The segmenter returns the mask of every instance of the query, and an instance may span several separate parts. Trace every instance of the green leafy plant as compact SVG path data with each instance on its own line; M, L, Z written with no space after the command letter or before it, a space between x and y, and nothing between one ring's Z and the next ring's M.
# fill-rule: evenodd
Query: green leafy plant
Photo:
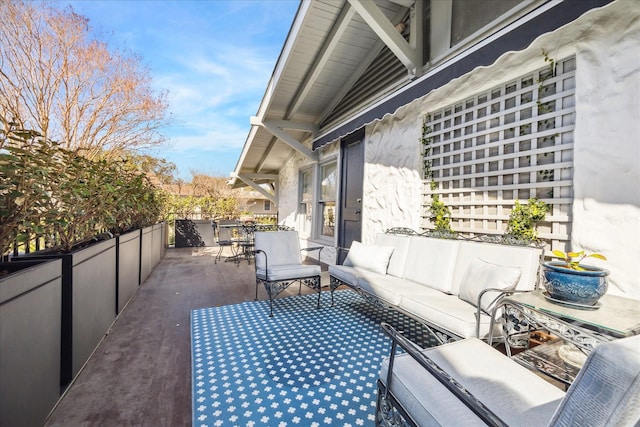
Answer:
M521 204L516 199L515 205L510 214L507 229L505 233L508 236L523 240L535 241L538 237L537 228L538 223L544 220L549 209L546 203L535 198L530 198L526 204Z
M6 254L15 242L25 243L31 233L42 233L43 229L39 219L46 208L47 202L51 196L48 185L51 175L56 172L51 166L51 160L56 150L56 146L34 131L11 128L0 132L0 256Z
M431 192L431 202L429 206L429 211L431 214L431 219L435 227L434 231L446 234L454 232L451 226L451 211L440 199L439 195L435 191L437 188L437 184L433 178L432 163L430 159L432 138L428 135L432 132L432 128L428 124L431 115L427 114L423 117L422 130L420 141L423 147L423 178L429 181Z
M11 128L0 130L0 245L1 255L8 253L14 244L31 245L39 235L46 246L58 251L66 252L107 232L118 234L128 230L154 224L160 220L164 199L160 191L134 163L108 157L90 159L84 156L82 150L68 150L32 131Z
M551 77L555 76L556 66L555 59L550 57L550 54L546 50L542 49L542 53L544 60L548 65L548 69L541 71L537 80L538 84L538 101L537 99L538 113L540 114L544 114L554 111L549 104L546 104L541 101L546 95L548 89L545 83Z
M435 226L435 231L442 232L453 233L451 226L451 211L440 199L438 194L433 193L431 196L431 203L429 209L432 216L431 219ZM436 183L432 179L430 186L433 192L436 188Z
M558 250L553 250L552 253L557 257L561 259L566 263L565 267L572 270L583 271L587 270L580 265L583 259L588 258L593 258L603 260L607 260L605 256L597 253L588 254L584 251L576 252L565 252Z
M420 140L423 147L423 175L424 179L432 179L432 163L430 159L431 151L431 145L432 139L429 135L432 131L431 127L427 123L431 115L428 114L423 117L422 134Z

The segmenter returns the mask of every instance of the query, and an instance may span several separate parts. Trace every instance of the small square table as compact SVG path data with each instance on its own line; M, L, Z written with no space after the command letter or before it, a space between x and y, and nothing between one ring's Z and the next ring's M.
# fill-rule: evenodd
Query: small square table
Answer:
M640 300L605 294L599 301L597 308L592 309L578 308L569 304L561 304L551 301L545 297L546 291L540 289L532 292L518 293L505 298L505 303L524 306L556 318L568 320L573 324L614 338L622 338L640 333Z
M587 354L596 346L613 339L626 337L640 333L640 301L613 295L604 295L594 308L579 307L572 304L562 304L549 299L543 289L530 292L516 293L504 298L493 311L491 330L492 331L497 311L502 307L504 317L510 312L522 315L530 325L536 325L557 334L561 339L574 345ZM557 340L552 343L541 345L517 354L513 359L526 366L542 372L568 385L574 380L579 368L562 362L558 356L558 351L561 347L563 341ZM488 342L492 344L492 335Z

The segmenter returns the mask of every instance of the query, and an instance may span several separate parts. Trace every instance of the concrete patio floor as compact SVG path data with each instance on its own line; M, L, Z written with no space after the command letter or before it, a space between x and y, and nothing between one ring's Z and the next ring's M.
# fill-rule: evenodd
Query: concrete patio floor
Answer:
M126 306L83 369L69 388L47 421L46 426L191 426L191 377L190 310L195 309L253 301L255 296L255 279L254 266L244 261L237 267L235 263L223 262L213 263L217 248L169 248L165 256ZM281 296L297 294L299 286L295 285L285 291ZM323 271L322 286L328 286L328 275ZM259 299L267 299L266 293L262 287L259 291ZM311 293L311 289L303 286L302 293Z

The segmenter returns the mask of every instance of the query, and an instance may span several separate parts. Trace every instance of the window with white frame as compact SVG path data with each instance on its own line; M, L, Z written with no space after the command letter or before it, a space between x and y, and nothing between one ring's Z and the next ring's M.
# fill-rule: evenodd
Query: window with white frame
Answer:
M298 210L299 218L298 225L300 233L307 236L311 235L312 226L313 204L313 168L309 168L304 170L300 171L299 187L299 206Z
M318 209L319 219L319 236L324 237L332 238L335 236L336 204L337 163L334 161L320 165L320 175Z
M539 198L551 207L545 222L538 227L539 237L547 240L553 249L562 248L569 237L569 216L572 202L573 156L573 144L575 117L575 57L557 62L554 72L549 66L426 115L424 141L425 192L423 229L433 228L428 216L430 195L437 194L452 212L452 227L458 232L500 234L505 231L510 212L516 200L525 203L530 198ZM431 189L430 181L435 182L435 188Z
M451 11L451 45L452 47L469 37L486 25L491 23L501 16L525 2L525 0L453 0Z
M514 21L524 14L544 3L545 0L434 0L425 3L425 20L424 24L425 48L425 63L433 65L483 40L496 31Z

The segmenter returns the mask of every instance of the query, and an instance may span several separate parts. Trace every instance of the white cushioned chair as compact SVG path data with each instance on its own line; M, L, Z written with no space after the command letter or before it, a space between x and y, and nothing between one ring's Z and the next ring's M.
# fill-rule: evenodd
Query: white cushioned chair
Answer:
M258 288L261 283L265 286L270 302L270 316L273 317L273 299L290 285L298 282L300 286L299 292L300 294L302 283L318 292L318 308L320 307L321 287L321 280L320 253L323 247L300 248L298 233L294 231L284 231L262 232L254 232L256 284L256 300L258 296ZM318 250L318 265L304 265L300 251L311 251Z
M378 386L377 425L401 425L406 421L409 425L428 426L474 426L479 425L516 426L640 426L640 335L613 341L596 347L590 354L575 380L566 393L477 338L469 338L423 350L399 334L391 326L383 323L383 330L393 338L391 357L383 360ZM395 355L398 344L406 353Z

